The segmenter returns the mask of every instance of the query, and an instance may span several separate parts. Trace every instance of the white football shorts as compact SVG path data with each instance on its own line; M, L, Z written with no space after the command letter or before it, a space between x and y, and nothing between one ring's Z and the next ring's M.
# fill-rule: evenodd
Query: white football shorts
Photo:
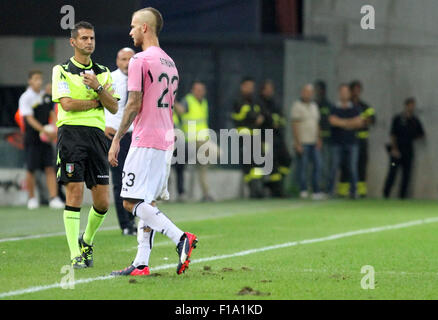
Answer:
M122 176L122 190L120 196L127 199L141 199L150 204L152 201L165 200L169 200L168 183L171 167L171 163L173 152L173 148L166 151L152 148L136 147L131 146L124 164Z

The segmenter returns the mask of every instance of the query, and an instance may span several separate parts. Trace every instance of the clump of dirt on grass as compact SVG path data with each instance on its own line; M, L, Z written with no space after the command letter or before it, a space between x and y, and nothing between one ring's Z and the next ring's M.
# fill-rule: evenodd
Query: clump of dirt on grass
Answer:
M204 266L203 269L205 271L211 271L211 267L209 266Z
M159 273L152 273L148 276L153 277L160 277L163 275Z
M268 296L272 294L270 293L264 293L257 290L255 290L250 287L244 287L236 294L239 295L246 295L263 296Z
M244 266L243 266L240 268L244 271L252 271L252 268Z
M224 268L223 267L222 272L228 272L233 271L233 268Z
M270 283L273 281L271 280L264 280L266 279L262 280L259 282L266 283Z
M132 284L138 283L137 282L137 280L135 279L129 279L129 283Z
M346 280L350 278L350 276L343 274L334 274L330 276L332 278L338 280L336 281L342 280Z

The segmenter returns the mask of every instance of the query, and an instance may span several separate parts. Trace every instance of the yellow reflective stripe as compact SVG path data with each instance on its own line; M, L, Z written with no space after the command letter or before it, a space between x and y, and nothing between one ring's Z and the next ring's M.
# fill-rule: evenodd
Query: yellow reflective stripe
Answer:
M360 196L366 196L368 192L367 187L367 186L366 182L358 182L357 185L357 191Z
M261 177L265 174L264 173L263 169L259 168L253 168L252 170L254 177Z
M288 175L290 173L290 169L287 167L282 166L278 168L278 170L280 173L284 175Z
M236 130L237 130L239 134L244 135L259 135L260 133L260 131L255 131L252 129L247 128L249 127L237 127Z
M350 183L339 183L338 186L338 195L343 196L348 196L350 187Z
M273 182L277 182L282 180L282 175L279 173L274 174L270 175L269 180L269 181Z
M274 125L282 126L285 125L286 122L285 119L278 114L277 113L273 113L272 116L273 121Z
M252 134L252 129L250 129L246 127L240 127L236 128L239 134L253 135Z
M276 123L280 121L280 116L278 114L274 113L273 112L272 117L273 121Z
M263 177L264 173L263 169L259 168L252 168L249 173L244 176L244 180L245 182L249 182L253 180L260 179Z
M369 108L364 112L370 117L375 115L375 109L371 108Z
M248 111L249 113L251 109L250 105L246 104L242 106L239 112L240 113L232 113L231 116L233 120L240 121L244 120L246 118Z
M361 131L357 133L357 137L360 139L368 139L370 134L369 135L369 131Z
M371 117L375 115L375 110L373 108L369 108L367 109L361 113L361 117L366 119L367 118Z

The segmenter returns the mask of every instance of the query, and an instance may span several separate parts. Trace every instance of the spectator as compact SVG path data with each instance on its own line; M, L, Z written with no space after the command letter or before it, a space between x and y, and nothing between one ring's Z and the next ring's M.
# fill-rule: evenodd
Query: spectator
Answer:
M51 143L56 140L56 129L52 126L48 125L51 119L55 122L56 116L53 109L53 104L50 98L50 94L41 90L43 81L42 72L38 70L29 71L28 82L29 86L19 99L19 110L21 115L25 121L25 141L26 163L27 170L26 179L29 197L27 208L31 210L38 208L40 204L35 195L35 170L44 170L50 198L49 204L50 208L59 209L64 208L64 204L58 196L58 189L54 166L54 149Z
M291 157L287 148L285 138L285 131L286 119L283 114L282 107L277 104L274 98L275 92L274 83L270 80L266 80L261 87L260 96L260 102L265 119L263 128L273 130L273 145L268 147L273 148L273 168L272 172L268 177L267 186L271 191L271 195L274 197L284 197L284 181L290 171Z
M186 95L182 100L180 104L176 104L175 109L179 115L182 121L181 125L182 129L185 134L187 143L194 142L196 143L196 154L201 146L209 140L209 137L204 134L207 129L208 131L209 107L206 97L206 87L204 83L200 81L194 81L191 88L191 92ZM197 164L196 166L199 174L199 179L202 191L202 201L214 201L210 194L207 179L207 171L208 165ZM195 124L196 135L189 132L190 122ZM181 178L183 173L179 173Z
M231 116L238 131L241 136L248 135L251 137L251 144L253 140L254 129L260 129L265 121L260 105L256 103L254 98L255 90L255 82L252 78L246 77L241 81L240 88L240 95L234 104ZM245 182L249 184L250 194L250 198L264 198L264 193L262 180L263 176L262 170L256 163L251 155L251 163L247 164L242 164L242 168ZM246 149L242 143L239 143L240 153L239 157L241 162Z
M105 134L108 139L110 144L119 127L122 120L123 114L128 97L127 85L128 77L128 67L130 59L135 53L133 49L129 48L123 48L117 53L116 64L118 69L112 72L111 75L116 93L120 96L120 100L118 102L118 110L116 114L113 114L106 109L105 110L105 117L106 123ZM120 142L120 150L118 156L119 165L115 167L110 166L112 178L114 200L116 208L118 221L123 235L136 235L137 231L135 224L135 217L124 209L123 204L123 200L120 196L122 188L122 177L124 164L131 144L133 127L132 124Z
M342 84L339 88L339 101L336 106L332 108L329 120L331 125L332 147L332 162L330 179L329 184L329 192L332 197L334 195L335 181L339 168L344 156L348 167L348 171L350 179L350 197L354 199L357 197L356 186L358 175L358 143L356 133L358 129L362 127L364 122L360 116L360 109L351 102L351 92L348 84Z
M300 198L307 198L309 195L308 190L307 177L309 161L313 166L312 182L313 200L319 200L323 199L323 195L320 190L320 183L321 161L320 150L322 146L322 141L320 135L320 113L317 104L313 101L314 97L314 88L312 84L307 84L302 88L301 95L301 99L297 101L293 104L291 113L292 117L292 126L294 141L294 148L298 158L297 171L300 189Z
M321 157L322 161L321 178L322 185L326 188L329 184L329 182L331 163L331 126L329 122L330 111L334 106L332 102L327 98L327 90L326 83L320 79L315 82L315 93L316 97L315 101L318 105L320 113L320 135L322 139Z
M390 163L388 175L386 179L384 190L384 197L389 198L396 176L399 167L402 166L402 181L399 196L402 199L406 199L411 176L411 170L414 159L414 150L413 143L416 139L423 138L425 135L421 122L414 114L416 104L416 100L413 98L408 98L405 102L405 110L400 114L395 116L393 119L390 133L391 137L391 143L389 147L390 155Z

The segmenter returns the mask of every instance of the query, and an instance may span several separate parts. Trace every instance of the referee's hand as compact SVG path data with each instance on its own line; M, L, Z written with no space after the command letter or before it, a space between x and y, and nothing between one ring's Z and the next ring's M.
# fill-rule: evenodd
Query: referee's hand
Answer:
M114 136L108 155L108 160L111 166L113 167L117 167L118 165L118 156L120 148L120 140L115 137Z
M91 88L95 90L98 88L100 84L98 80L97 79L96 75L92 74L84 73L83 76L83 83Z

